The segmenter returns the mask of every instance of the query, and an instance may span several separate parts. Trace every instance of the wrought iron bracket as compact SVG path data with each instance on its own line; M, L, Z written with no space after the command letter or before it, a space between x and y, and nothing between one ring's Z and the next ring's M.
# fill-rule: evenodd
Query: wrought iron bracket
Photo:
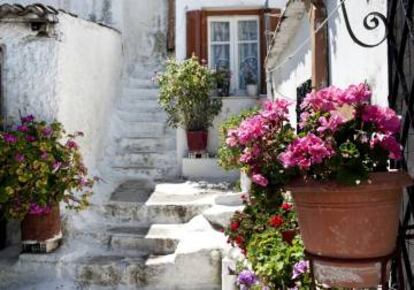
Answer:
M385 33L382 39L378 42L370 44L364 42L357 37L353 31L350 22L344 0L341 4L342 11L344 16L345 24L349 34L353 41L360 46L367 48L373 48L378 46L387 40L388 32L388 24L387 17L381 13L376 11L371 12L364 17L363 22L364 28L371 31L379 28L381 23L384 25Z

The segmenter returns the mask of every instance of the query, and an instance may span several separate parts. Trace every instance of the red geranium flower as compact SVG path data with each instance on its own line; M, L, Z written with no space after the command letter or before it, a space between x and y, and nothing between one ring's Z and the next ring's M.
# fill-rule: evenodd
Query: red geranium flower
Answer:
M230 226L231 230L233 231L237 231L238 227L239 229L240 224L237 222L232 222Z
M235 239L236 244L240 246L241 245L244 243L244 238L241 236L237 236Z
M292 204L287 203L283 203L281 206L281 208L287 211L291 210L293 206Z
M284 221L282 217L278 215L274 215L276 216L271 217L269 221L269 224L273 227L280 227L283 223Z

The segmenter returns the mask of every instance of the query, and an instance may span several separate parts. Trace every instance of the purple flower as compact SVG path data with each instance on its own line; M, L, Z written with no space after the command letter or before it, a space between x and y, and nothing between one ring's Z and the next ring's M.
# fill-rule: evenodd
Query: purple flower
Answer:
M52 166L53 172L56 172L61 168L62 164L61 162L55 161Z
M257 276L252 271L248 270L244 270L238 274L237 283L240 287L241 286L241 289L249 289L252 286L258 282ZM243 285L245 287L243 288L242 287Z
M17 137L13 135L8 133L4 133L3 136L5 142L11 144L15 144L17 141Z
M47 127L43 129L42 132L43 136L48 137L50 137L52 135L53 131L53 129L49 127Z
M39 157L43 160L47 160L49 158L49 154L46 152L42 152L41 156Z
M308 272L309 268L309 261L302 260L295 264L293 268L292 280L294 280L301 276L303 274Z
M17 153L15 156L15 160L18 162L23 162L25 160L25 156L23 154Z
M71 140L68 140L66 145L68 145L66 146L70 149L78 149L78 145L75 141Z
M52 210L50 206L47 206L43 207L35 203L31 203L29 211L29 214L39 216L44 216L50 214Z
M29 123L34 121L35 117L33 115L29 115L21 118L21 122L24 124L25 123Z
M26 137L26 141L31 142L37 141L36 140L36 138L35 137L31 135L27 135Z
M25 133L29 131L29 128L25 125L19 125L21 126L17 126L17 131Z

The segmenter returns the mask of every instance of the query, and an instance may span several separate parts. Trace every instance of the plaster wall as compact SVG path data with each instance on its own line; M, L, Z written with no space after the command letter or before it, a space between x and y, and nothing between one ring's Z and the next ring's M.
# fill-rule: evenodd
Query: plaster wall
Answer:
M305 45L293 58L290 58L292 52L296 50L309 35L310 27L308 17L305 15L302 19L297 31L293 39L290 39L289 44L279 59L279 63L284 63L284 65L276 69L267 76L271 79L274 94L273 98L283 98L292 102L290 109L290 120L293 126L296 127L296 101L297 93L296 88L307 80L311 78L311 51L310 44Z
M3 49L2 81L3 95L3 111L7 122L15 122L19 120L20 112L22 115L34 113L40 118L51 121L56 118L60 101L56 93L57 89L56 77L58 69L57 64L59 55L58 52L58 43L55 38L39 38L31 31L29 26L23 23L2 23L0 26L0 44Z
M330 83L340 87L345 87L352 83L357 83L367 81L373 91L373 103L384 106L388 106L388 73L387 50L386 42L375 48L364 48L356 44L351 38L346 28L342 12L336 8L340 1L326 1L328 13L333 15L328 23L329 43ZM311 48L308 39L310 35L310 29L308 17L304 16L298 30L293 38L289 39L289 45L279 58L279 64L285 61L302 43L306 42L305 46L298 53L276 70L269 74L274 90L274 97L284 97L296 102L296 88L311 77ZM363 27L363 19L369 12L377 11L386 15L386 0L368 1L349 0L346 3L351 25L357 37L367 43L374 43L382 38L384 34L384 26L370 32ZM291 105L291 121L295 125L296 119L295 105Z
M346 28L342 11L338 10L328 24L329 34L330 81L330 83L341 87L345 87L352 83L357 83L366 81L371 87L373 91L373 95L372 102L379 105L388 106L388 60L387 41L383 42L380 46L373 48L365 48L358 45L352 40ZM387 15L387 1L383 0L371 1L347 0L346 5L349 17L349 20L355 35L364 42L370 44L375 43L382 39L385 33L385 27L380 25L378 29L369 31L363 27L363 21L365 16L374 11ZM334 10L340 1L336 0L334 1L326 1L329 13Z
M59 18L60 22L57 27L61 36L58 53L58 71L56 76L57 94L60 98L58 112L58 118L65 126L69 132L82 130L86 136L79 139L86 163L91 168L96 168L97 162L103 157L104 145L109 141L108 133L116 99L120 97L121 91L120 85L122 66L122 46L120 34L113 30L99 26L94 23L75 18L63 13Z

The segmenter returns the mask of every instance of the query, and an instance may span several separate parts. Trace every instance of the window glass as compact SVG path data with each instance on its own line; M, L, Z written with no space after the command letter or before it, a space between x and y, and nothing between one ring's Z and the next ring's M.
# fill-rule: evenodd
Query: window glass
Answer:
M248 20L250 21L239 21L238 24L238 37L239 41L250 40L257 40L258 38L258 30L257 21L253 20Z
M259 76L258 61L258 43L249 43L245 44L241 43L239 46L239 89L246 89L246 82L253 82L258 85Z
M212 50L211 55L212 59L211 60L212 67L216 69L230 69L230 44L213 44L211 47Z
M212 39L210 39L214 42L223 41L230 41L230 23L228 22L211 22L211 35Z

